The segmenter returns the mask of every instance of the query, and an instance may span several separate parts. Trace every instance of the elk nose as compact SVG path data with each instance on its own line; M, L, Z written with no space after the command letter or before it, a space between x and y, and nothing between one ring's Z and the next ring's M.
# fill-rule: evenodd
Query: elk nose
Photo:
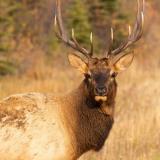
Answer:
M97 87L96 89L96 93L100 95L105 95L107 90L106 87L102 87L104 86L100 87Z

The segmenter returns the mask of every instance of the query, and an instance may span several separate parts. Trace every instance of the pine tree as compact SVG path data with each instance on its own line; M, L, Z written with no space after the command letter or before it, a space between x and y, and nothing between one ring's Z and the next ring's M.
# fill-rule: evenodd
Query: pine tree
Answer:
M67 23L67 28L70 29L70 33L68 34L71 34L71 29L74 28L76 36L79 42L85 45L85 44L89 44L89 37L91 30L91 24L89 22L89 14L86 6L84 2L85 1L78 0L74 0L73 2L68 5L67 10L66 17L68 17L66 21Z
M92 24L95 32L99 40L99 48L102 48L107 49L109 44L108 41L109 41L109 37L106 35L109 35L110 31L111 21L111 17L114 12L116 8L117 0L110 1L102 0L87 0L85 1L89 4L88 7L90 14L89 13L90 21Z

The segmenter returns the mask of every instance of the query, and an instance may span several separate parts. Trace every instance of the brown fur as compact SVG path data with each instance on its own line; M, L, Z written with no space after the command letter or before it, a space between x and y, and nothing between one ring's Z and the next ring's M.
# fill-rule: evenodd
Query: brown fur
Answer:
M79 88L75 90L69 94L63 97L56 98L52 95L47 95L36 93L20 95L15 95L5 99L0 102L0 151L1 159L6 160L26 160L30 159L39 160L74 160L81 156L85 152L92 149L97 151L101 149L108 135L113 123L113 112L110 112L108 115L100 112L99 109L102 104L104 108L112 108L114 111L114 101L116 89L115 82L113 85L112 92L110 92L110 96L109 101L103 103L103 104L96 103L91 99L90 99L86 81L83 81Z

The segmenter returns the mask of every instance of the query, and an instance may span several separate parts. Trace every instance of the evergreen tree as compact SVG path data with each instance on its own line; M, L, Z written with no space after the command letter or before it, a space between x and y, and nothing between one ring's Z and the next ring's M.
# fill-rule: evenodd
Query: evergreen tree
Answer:
M66 21L67 23L67 28L71 29L70 30L70 33L68 34L71 34L71 30L73 27L75 31L75 34L79 42L85 45L85 44L89 44L89 37L91 30L91 24L89 22L89 14L86 6L84 2L85 1L78 0L74 0L73 2L68 5L67 12L66 18L67 17L68 17Z
M20 44L22 38L27 38L31 39L33 43L42 48L46 51L50 53L50 51L56 50L57 44L57 38L54 36L52 28L54 19L52 14L54 0L35 0L37 1L29 0L0 0L0 53L5 53L11 51L15 49L17 44ZM113 26L115 32L114 33L115 40L114 43L114 48L118 45L126 33L126 28L124 27L128 21L127 16L128 10L125 15L120 6L123 3L119 0L62 0L63 15L64 23L69 30L68 36L69 34L71 37L71 30L73 27L75 31L75 35L80 43L87 49L90 42L89 36L91 31L94 33L94 46L97 52L97 53L101 53L100 49L107 49L110 36L110 27ZM12 63L6 63L7 66ZM5 58L6 54L3 54ZM3 65L5 63L0 63Z
M90 12L90 19L94 28L95 31L101 42L99 43L103 45L99 47L105 49L109 47L110 35L110 28L113 27L115 32L114 33L115 40L114 42L114 46L112 47L116 47L122 39L123 35L125 34L123 30L121 30L119 26L120 26L121 23L125 23L123 21L127 22L126 14L125 16L121 10L119 10L120 3L119 0L85 0L87 1L89 5L88 5Z
M35 14L39 15L39 13L34 12L39 6L40 8L41 0L36 1L36 3L32 3L28 0L22 0L24 1L16 0L18 1L8 0L4 0L6 1L1 0L0 3L0 51L1 55L0 60L0 75L10 74L16 72L16 66L17 66L16 62L13 63L8 60L8 58L4 58L10 55L5 53L12 53L12 52L20 42L22 37L26 36L31 38L32 37L36 35L39 30L39 26L41 26L36 21L37 16Z

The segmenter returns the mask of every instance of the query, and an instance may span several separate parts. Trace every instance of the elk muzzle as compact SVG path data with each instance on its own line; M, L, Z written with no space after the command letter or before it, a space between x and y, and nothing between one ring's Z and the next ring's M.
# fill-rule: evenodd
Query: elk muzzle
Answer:
M107 88L104 86L99 86L95 88L95 100L98 101L106 101L107 99Z

